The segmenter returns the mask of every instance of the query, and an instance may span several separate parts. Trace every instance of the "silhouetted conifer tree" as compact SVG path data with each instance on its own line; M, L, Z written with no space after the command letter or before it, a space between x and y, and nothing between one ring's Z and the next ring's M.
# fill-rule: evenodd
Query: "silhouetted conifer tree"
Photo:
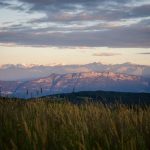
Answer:
M31 98L33 98L33 95L31 91Z
M40 87L41 95L43 93L43 89L41 88Z
M39 95L39 91L37 89L36 91L36 95L38 96Z
M2 90L1 92L2 88L0 86L0 96L1 98L1 94Z
M26 95L30 94L29 93L28 89L27 88Z

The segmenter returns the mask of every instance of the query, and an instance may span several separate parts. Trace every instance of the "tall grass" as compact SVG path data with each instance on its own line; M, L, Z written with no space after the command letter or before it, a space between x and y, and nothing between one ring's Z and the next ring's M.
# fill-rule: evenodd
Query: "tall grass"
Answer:
M150 107L148 106L142 107L138 106L130 107L124 105L118 104L106 105L98 103L89 103L78 105L73 104L65 102L52 102L44 100L30 101L22 101L0 100L0 150L9 150L13 149L24 150L46 150L44 149L53 150L146 150L150 149Z

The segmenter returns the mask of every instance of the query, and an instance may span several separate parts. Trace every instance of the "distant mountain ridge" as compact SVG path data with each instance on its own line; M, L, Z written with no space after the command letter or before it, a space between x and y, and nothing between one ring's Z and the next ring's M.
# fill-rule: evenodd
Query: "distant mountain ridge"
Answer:
M150 66L140 65L133 64L129 63L119 64L112 65L108 65L100 63L89 63L91 64L79 65L59 65L61 64L49 66L36 65L32 65L28 66L19 64L17 65L12 65L10 64L1 66L0 69L0 80L7 81L25 80L29 80L33 79L40 78L48 76L53 73L60 74L72 73L89 72L108 72L106 71L117 73L121 73L130 75L134 75L146 77L150 78Z
M65 93L69 93L81 91L95 91L99 90L108 91L131 92L146 92L150 93L150 79L139 76L123 74L110 72L83 72L81 73L75 73L57 74L53 73L47 77L40 78L27 81L0 81L0 85L3 89L3 94L7 94L16 97L28 98L33 97L37 97L49 95L54 94Z

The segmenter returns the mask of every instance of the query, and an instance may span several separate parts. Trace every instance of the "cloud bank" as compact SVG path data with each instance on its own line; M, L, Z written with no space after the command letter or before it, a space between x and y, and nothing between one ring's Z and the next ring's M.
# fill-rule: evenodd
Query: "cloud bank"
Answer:
M94 53L93 56L103 56L108 57L106 56L111 56L122 55L119 53Z
M0 0L0 7L8 10L8 11L12 9L18 12L22 12L28 15L32 13L39 13L44 14L43 17L40 16L29 20L25 18L23 23L21 22L16 23L14 22L0 26L0 44L12 44L28 46L43 46L47 47L52 46L77 46L98 47L102 47L141 48L150 48L150 2L147 0L140 2L136 0L73 0L19 0L11 4L9 1L3 2L5 1Z

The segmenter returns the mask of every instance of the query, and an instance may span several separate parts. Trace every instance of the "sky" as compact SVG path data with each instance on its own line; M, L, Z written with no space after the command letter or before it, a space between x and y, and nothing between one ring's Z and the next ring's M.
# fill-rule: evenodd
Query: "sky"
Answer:
M43 65L68 64L83 64L95 62L100 62L108 64L114 64L128 62L139 64L150 65L150 0L12 0L0 0L0 65L5 64L39 64Z

